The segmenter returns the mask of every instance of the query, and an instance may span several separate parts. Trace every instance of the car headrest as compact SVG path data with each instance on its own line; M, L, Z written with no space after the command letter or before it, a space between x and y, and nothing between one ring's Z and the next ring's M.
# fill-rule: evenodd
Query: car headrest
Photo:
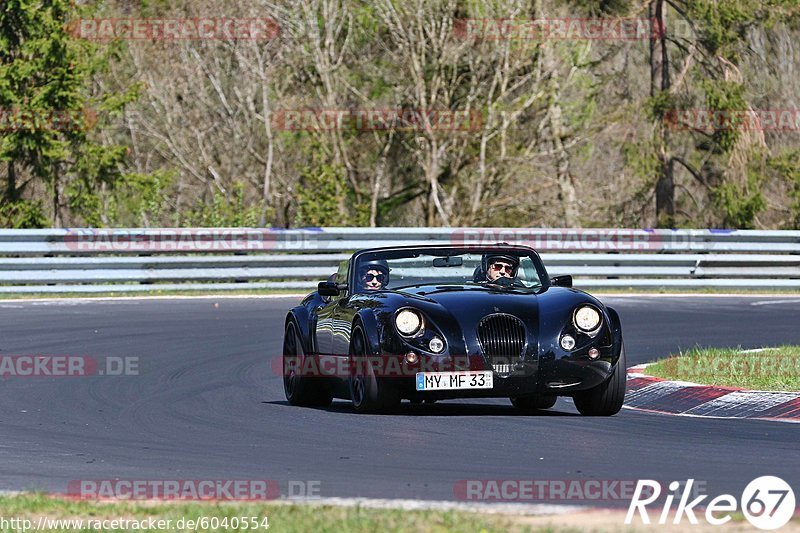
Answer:
M473 273L473 282L479 283L487 280L486 274L483 270L481 265L477 265Z

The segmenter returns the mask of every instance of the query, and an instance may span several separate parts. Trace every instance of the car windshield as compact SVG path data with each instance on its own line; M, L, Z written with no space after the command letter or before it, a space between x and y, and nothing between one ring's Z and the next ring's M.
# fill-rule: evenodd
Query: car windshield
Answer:
M355 276L356 292L387 289L395 290L401 288L428 284L449 285L479 284L533 291L541 289L546 273L538 256L522 250L511 249L454 250L446 249L405 249L401 250L379 250L358 254L355 263Z

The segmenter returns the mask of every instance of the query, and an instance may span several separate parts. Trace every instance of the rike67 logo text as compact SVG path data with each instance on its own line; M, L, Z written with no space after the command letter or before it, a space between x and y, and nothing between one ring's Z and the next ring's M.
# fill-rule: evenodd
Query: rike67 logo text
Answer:
M648 506L655 503L654 507L661 507L657 524L668 524L674 501L678 501L672 520L672 524L681 524L684 517L690 524L697 525L698 521L695 510L705 509L702 515L710 525L723 525L732 519L731 514L739 510L754 527L764 530L773 530L784 526L792 517L795 511L795 496L791 487L783 479L773 476L762 476L751 481L745 488L739 500L731 494L722 494L706 502L708 495L701 495L690 500L695 479L689 479L684 483L673 481L667 486L670 492L663 501L663 508L660 501L656 503L662 494L662 485L656 480L639 480L625 519L625 524L631 524L637 511L643 524L651 524Z

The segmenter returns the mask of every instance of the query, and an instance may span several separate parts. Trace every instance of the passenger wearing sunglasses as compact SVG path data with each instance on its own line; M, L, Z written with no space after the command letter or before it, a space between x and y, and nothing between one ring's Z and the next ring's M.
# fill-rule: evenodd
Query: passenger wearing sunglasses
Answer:
M519 258L515 256L502 254L488 254L483 256L482 261L483 269L486 277L486 281L492 283L496 282L499 278L508 278L512 279L516 278L517 272L519 265Z
M388 264L383 260L373 260L361 265L359 269L360 274L359 279L363 288L370 291L375 290L379 290L383 288L388 284L389 276L389 271Z

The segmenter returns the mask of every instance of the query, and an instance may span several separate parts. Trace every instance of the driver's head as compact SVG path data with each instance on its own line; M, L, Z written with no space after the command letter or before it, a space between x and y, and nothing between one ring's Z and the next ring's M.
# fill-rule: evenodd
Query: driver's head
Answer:
M373 260L365 263L359 266L359 281L362 287L367 290L378 290L383 288L388 284L389 276L389 270L388 265L385 260Z
M495 281L501 277L512 278L516 277L519 264L519 258L515 256L502 254L486 254L483 259L486 275L488 281Z

